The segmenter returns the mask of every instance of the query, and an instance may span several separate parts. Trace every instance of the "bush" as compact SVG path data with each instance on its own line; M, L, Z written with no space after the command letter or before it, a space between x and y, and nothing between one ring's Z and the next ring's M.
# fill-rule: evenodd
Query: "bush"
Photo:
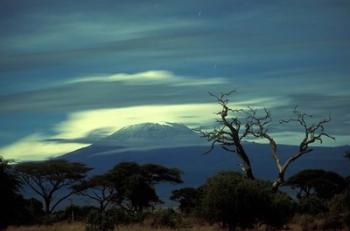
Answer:
M341 230L343 228L343 224L342 219L340 216L341 215L330 215L328 214L321 222L318 227L319 230Z
M86 227L86 231L113 231L114 229L114 225L115 223L113 217L110 213L107 212L91 211L89 215L88 216Z
M109 210L108 209L108 214L113 217L114 222L116 225L123 224L138 223L143 222L147 214L148 213L142 212L129 212L124 209L117 208L113 208Z
M178 228L182 225L183 221L182 217L172 209L163 209L165 210L160 210L154 213L154 217L152 222L151 224L152 226L157 228L162 227L174 228Z
M269 193L271 202L270 205L265 208L265 217L263 217L262 221L266 224L275 227L281 227L289 221L289 220L294 214L296 210L297 206L296 203L285 193L278 192L274 193Z
M313 196L305 197L299 200L299 207L298 212L302 214L306 214L315 215L327 212L328 210L327 206L324 200L314 195Z
M22 204L23 207L17 211L16 216L16 220L14 224L19 225L30 225L42 223L43 218L45 214L42 208L42 203L38 200L34 198L26 199L21 199L19 198L17 202Z
M349 190L345 190L343 193L335 195L329 202L329 210L330 216L338 216L340 221L342 221L344 225L346 225L349 229L350 227L350 194Z
M232 172L222 172L209 179L203 187L203 196L201 206L202 215L210 222L220 222L222 225L230 230L233 230L237 227L246 228L250 228L259 223L265 223L274 226L281 226L287 222L287 221L293 213L294 203L286 194L280 193L273 193L269 183L257 180L250 180L238 173Z
M88 218L89 214L93 211L97 211L98 210L96 207L90 206L84 206L72 205L67 207L63 210L58 211L53 214L54 217L56 217L56 221L55 222L67 221L69 222L80 221L84 221Z
M192 214L195 212L197 205L198 204L201 192L200 188L191 188L187 187L189 188L183 188L172 191L172 195L171 195L170 199L179 203L179 208L181 212L187 215Z
M302 230L303 231L317 230L318 229L318 225L315 221L315 217L311 215L303 214L304 215L299 215L295 216L294 221L296 223L300 225Z

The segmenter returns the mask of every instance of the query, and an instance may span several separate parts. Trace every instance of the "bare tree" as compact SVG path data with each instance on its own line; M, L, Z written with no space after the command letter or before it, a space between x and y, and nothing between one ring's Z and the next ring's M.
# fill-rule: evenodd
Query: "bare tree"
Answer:
M216 114L220 117L216 120L220 127L212 130L208 131L201 129L198 130L201 136L207 138L210 143L211 141L211 149L207 152L211 152L216 144L220 144L223 149L230 152L235 153L239 158L242 164L242 169L245 175L250 179L254 179L254 176L250 160L243 146L242 141L245 137L249 135L250 127L250 123L245 123L238 117L245 111L241 109L233 109L229 107L229 101L228 97L235 91L233 91L226 93L220 93L220 95L217 95L210 93L209 94L214 97L221 106L221 110Z
M325 126L331 119L330 117L316 122L310 122L307 120L313 116L301 112L295 107L293 111L295 118L287 120L281 120L280 124L295 122L300 125L304 132L304 136L301 141L296 152L291 154L289 158L283 163L281 161L278 154L278 148L276 141L269 133L269 129L272 119L270 111L264 108L262 115L258 115L258 111L250 107L246 109L231 109L228 105L229 101L228 98L232 93L232 91L228 93L222 93L218 96L211 93L209 94L216 98L222 109L222 110L216 114L220 116L217 122L220 126L217 128L210 131L200 130L199 131L202 137L206 137L211 143L210 153L216 144L220 144L223 149L236 154L241 160L244 172L248 178L254 179L251 163L242 143L243 139L249 137L262 138L267 140L271 147L272 156L278 171L278 175L273 184L273 189L277 190L280 185L284 183L285 174L291 163L313 150L310 145L318 141L318 142L323 143L324 137L334 139L334 138L325 131Z
M284 124L292 122L296 122L303 129L304 135L298 146L298 150L290 155L288 159L283 163L281 161L278 154L278 148L277 144L275 140L268 132L268 126L272 120L271 119L271 113L266 109L264 109L265 115L260 117L257 116L257 110L250 109L248 118L249 128L250 128L248 132L251 135L257 138L265 138L270 143L272 156L278 171L278 175L273 184L273 188L276 192L280 185L284 183L285 179L285 174L287 170L291 163L298 159L302 156L314 150L309 146L317 141L323 144L323 138L327 137L333 139L335 139L325 131L325 124L331 121L330 115L328 118L316 122L309 122L307 118L311 118L313 116L300 111L295 106L293 113L295 118L280 121L280 124Z

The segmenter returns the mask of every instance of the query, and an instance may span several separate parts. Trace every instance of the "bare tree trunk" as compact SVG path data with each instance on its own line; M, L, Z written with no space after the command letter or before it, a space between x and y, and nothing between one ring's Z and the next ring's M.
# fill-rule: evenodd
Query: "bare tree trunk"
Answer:
M46 216L49 217L51 213L50 207L51 201L51 199L49 198L44 198L44 202L45 212Z
M243 167L244 173L245 174L247 178L255 180L253 179L255 179L251 165L250 161L244 149L241 144L237 144L237 149L236 151L240 158L243 163Z

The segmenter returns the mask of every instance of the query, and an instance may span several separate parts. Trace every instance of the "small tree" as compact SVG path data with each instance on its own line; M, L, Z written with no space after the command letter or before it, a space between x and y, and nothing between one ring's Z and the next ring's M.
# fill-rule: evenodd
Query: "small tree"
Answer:
M350 151L348 151L343 155L347 158L350 159Z
M342 192L346 186L346 182L344 178L336 173L335 172L327 171L320 169L308 169L300 172L292 176L286 181L286 185L290 186L299 190L298 194L298 198L304 198L313 195L323 199L328 199L332 198L336 194Z
M179 209L180 209L182 213L188 214L193 212L198 204L200 199L200 189L194 188L182 188L172 191L172 193L170 199L179 202Z
M48 217L61 202L75 193L75 191L71 188L80 181L85 178L86 174L92 168L89 168L83 164L74 162L69 162L65 160L46 160L48 161L34 162L25 162L17 164L15 168L22 182L30 187L37 195L43 199L45 213Z
M177 169L167 168L160 165L150 164L140 165L134 162L124 162L117 165L108 173L113 181L114 186L118 193L118 205L123 207L130 212L142 212L144 209L152 206L152 204L160 202L155 190L154 185L161 182L182 183L181 172Z
M276 141L269 133L269 127L272 121L271 112L264 108L262 115L258 115L258 110L249 107L245 109L233 109L229 106L229 102L228 98L232 92L227 93L222 93L218 96L210 94L215 97L223 109L217 113L220 118L216 120L220 126L219 128L209 131L199 130L202 137L206 137L212 144L210 151L212 150L215 144L220 144L224 150L237 154L241 161L243 171L248 178L254 179L252 168L249 157L244 148L243 144L243 140L248 137L261 138L266 139L269 143L271 147L272 157L276 165L279 174L273 183L273 190L276 192L282 183L283 185L286 172L291 163L313 150L310 145L316 142L322 143L324 138L335 139L325 131L325 125L331 120L330 117L317 122L309 120L312 116L300 111L295 107L294 112L295 118L287 120L281 120L280 124L295 122L300 125L304 133L304 136L301 141L296 152L291 154L289 158L284 162L281 161L278 154L278 147Z

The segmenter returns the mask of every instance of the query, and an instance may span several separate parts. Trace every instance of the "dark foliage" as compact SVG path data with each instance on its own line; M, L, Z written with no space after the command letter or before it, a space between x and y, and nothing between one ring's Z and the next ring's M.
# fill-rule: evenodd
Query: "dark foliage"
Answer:
M86 231L112 231L114 230L115 222L112 215L107 211L108 212L93 211L92 210L88 216L86 227Z
M178 228L182 225L183 221L183 220L180 214L178 214L175 210L171 209L164 209L158 211L153 214L153 220L151 224L153 227L158 228L162 227L173 228L173 229Z
M315 195L311 195L311 196L301 198L299 201L298 207L298 211L300 214L304 214L315 215L324 213L328 211L328 209L327 205L325 201L319 197Z

